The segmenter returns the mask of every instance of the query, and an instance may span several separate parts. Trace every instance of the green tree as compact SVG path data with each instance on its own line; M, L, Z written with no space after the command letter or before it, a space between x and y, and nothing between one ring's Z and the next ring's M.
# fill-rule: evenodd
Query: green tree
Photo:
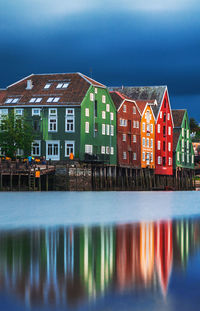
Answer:
M190 128L191 132L198 132L200 129L198 125L198 124L194 118L190 118Z
M5 154L6 156L11 157L11 158L16 157L17 150L19 149L23 150L24 154L24 156L28 156L30 154L31 150L31 145L34 139L33 134L33 130L29 122L26 121L25 117L21 116L16 116L13 111L6 116L2 117L1 121L0 122L0 144L1 152Z

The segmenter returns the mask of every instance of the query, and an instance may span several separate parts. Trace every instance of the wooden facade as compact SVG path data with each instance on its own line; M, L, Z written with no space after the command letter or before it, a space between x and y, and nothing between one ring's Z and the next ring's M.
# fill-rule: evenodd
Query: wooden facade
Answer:
M141 115L140 111L138 108L135 101L131 100L121 93L119 92L110 92L111 96L117 110L117 147L118 153L117 162L119 166L134 167L141 167L141 160L140 153L141 155L140 135L141 129L140 131Z

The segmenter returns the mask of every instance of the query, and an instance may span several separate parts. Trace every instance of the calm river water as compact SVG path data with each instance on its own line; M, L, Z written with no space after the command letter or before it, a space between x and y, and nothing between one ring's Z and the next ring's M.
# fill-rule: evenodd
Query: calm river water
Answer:
M0 310L13 310L17 311L34 310L42 311L53 310L96 310L100 311L119 310L162 310L166 311L185 310L199 310L200 302L199 288L200 278L200 192L80 192L52 192L50 193L0 193Z

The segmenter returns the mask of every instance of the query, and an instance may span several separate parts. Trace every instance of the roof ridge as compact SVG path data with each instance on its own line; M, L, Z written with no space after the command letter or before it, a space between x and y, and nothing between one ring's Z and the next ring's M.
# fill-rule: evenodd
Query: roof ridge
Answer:
M33 73L23 78L8 86L6 87L8 88L26 79L29 77L33 76L34 74Z
M79 75L87 81L90 85L101 86L105 88L107 87L103 84L95 80L94 79L87 76L86 75L79 72L78 73ZM91 80L97 83L97 84L91 82L90 80Z

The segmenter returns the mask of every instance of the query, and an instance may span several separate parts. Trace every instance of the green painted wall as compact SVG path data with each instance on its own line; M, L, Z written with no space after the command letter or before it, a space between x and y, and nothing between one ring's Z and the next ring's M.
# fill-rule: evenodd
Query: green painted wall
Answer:
M174 159L173 164L174 162L174 168L179 167L185 168L194 169L194 152L191 139L190 137L190 133L189 120L187 112L187 110L184 115L183 120L181 126L181 130L179 138L177 145L176 150L174 153ZM175 128L174 131L179 130ZM184 155L184 161L183 158L183 153ZM189 162L188 159L188 154L189 156ZM182 139L184 143L182 144ZM189 132L189 136L188 134Z
M98 155L104 159L108 158L105 162L116 166L117 156L116 133L116 109L113 102L107 89L96 87L91 86L88 90L84 99L81 105L81 130L80 137L81 135L80 158L82 160L84 160L85 152L85 145L93 145L93 155ZM109 126L114 125L114 134L112 137L110 130L108 135L102 135L102 124L109 125ZM106 154L105 150L105 155L101 153L101 146L110 147L114 147L114 154ZM89 121L89 133L85 133L85 123ZM97 115L95 118L95 99L97 102ZM102 111L105 111L106 118L104 120L102 117ZM102 96L104 95L106 99L106 103L102 103ZM106 112L106 105L109 105L110 109L110 112ZM89 116L86 116L85 109L89 109ZM90 93L94 94L94 98L92 101L90 98ZM110 120L110 113L114 113L113 114L113 121ZM96 125L96 132L95 129L95 123Z

